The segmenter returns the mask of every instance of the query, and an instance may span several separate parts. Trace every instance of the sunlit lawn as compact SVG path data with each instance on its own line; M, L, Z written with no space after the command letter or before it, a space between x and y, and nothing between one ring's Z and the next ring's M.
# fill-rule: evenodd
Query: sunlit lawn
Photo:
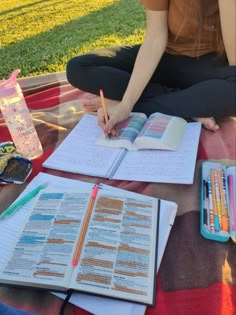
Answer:
M58 71L64 71L67 61L73 56L96 48L114 45L129 44L140 42L143 36L144 20L144 12L138 0L72 0L68 1L60 0L0 0L0 79L7 78L14 68L21 68L21 76L30 76Z

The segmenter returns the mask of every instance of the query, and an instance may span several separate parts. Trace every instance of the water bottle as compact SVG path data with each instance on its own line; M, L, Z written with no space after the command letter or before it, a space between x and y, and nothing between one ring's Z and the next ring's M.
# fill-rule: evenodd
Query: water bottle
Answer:
M0 109L9 131L15 146L19 154L26 158L31 160L36 158L42 155L43 151L42 146L37 133L27 106L20 86L17 82L16 78L20 71L19 69L16 69L11 75L9 79L3 81L0 85Z

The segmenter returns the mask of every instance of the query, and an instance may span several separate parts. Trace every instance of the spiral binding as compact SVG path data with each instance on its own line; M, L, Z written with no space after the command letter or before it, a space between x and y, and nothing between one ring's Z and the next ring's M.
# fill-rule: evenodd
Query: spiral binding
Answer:
M112 179L114 176L124 157L127 151L128 150L124 148L120 150L113 162L107 171L107 173L105 175L106 178Z

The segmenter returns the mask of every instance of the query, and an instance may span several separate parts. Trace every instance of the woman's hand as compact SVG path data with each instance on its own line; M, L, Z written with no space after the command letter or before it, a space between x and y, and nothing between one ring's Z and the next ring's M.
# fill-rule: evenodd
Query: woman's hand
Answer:
M106 125L105 119L104 112L102 108L98 109L98 124L104 131L105 135L109 135L110 134L113 136L117 136L117 131L115 127L116 124L123 121L127 119L131 111L126 105L121 102L113 106L108 107L107 111L108 111L109 120L107 124Z

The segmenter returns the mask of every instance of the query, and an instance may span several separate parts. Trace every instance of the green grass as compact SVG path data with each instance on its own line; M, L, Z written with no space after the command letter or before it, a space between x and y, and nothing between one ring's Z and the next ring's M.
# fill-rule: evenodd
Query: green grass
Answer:
M6 79L15 68L21 69L21 77L29 76L60 71L64 71L67 63L70 58L74 56L97 48L115 45L132 44L141 42L143 35L144 24L145 22L143 9L139 4L139 0L70 0L68 1L60 0L0 0L0 79Z

